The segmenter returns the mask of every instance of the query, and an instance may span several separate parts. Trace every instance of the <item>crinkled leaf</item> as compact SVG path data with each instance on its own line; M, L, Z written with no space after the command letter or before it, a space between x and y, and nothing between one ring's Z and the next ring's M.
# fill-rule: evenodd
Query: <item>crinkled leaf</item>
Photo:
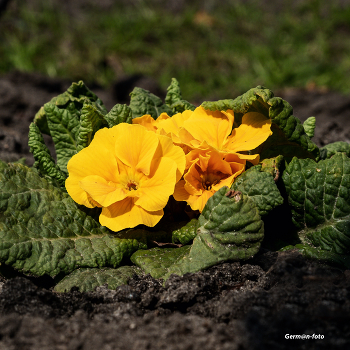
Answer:
M282 155L279 155L279 156L272 158L267 158L262 161L261 162L261 171L267 172L268 173L272 175L275 181L277 181L280 175L280 168L282 164L283 159L284 159Z
M49 150L45 144L41 133L39 129L35 123L31 123L29 129L29 140L28 144L30 148L30 152L32 153L35 160L34 167L38 169L43 176L55 182L60 186L64 186L66 175L59 169L51 155Z
M54 276L60 273L69 273L80 267L97 267L118 266L124 257L129 257L136 249L147 248L146 244L133 239L122 239L115 236L84 212L78 206L68 195L58 188L54 187L38 175L36 171L20 164L7 164L0 162L0 262L11 266L26 273L38 276L45 274Z
M167 275L169 270L172 266L181 264L181 260L186 256L188 256L191 246L187 245L179 248L158 248L158 247L147 250L142 251L140 250L134 253L130 258L133 263L142 268L145 273L146 274L150 273L152 277L157 278L163 278ZM189 271L183 272L185 273Z
M227 187L223 187L210 198L198 220L197 236L194 238L192 246L185 246L180 248L154 249L151 251L137 251L132 255L131 260L136 264L154 277L167 279L173 273L180 275L190 272L194 272L202 270L223 261L231 260L235 261L248 259L258 252L262 240L264 235L263 223L261 219L257 208L253 200L248 197L241 196L241 198L226 196L230 192Z
M234 110L235 116L235 123L240 126L243 115L248 112L258 112L264 115L269 119L269 107L268 101L275 97L272 91L261 86L257 86L256 88L251 89L247 92L240 96L235 99L228 99L216 101L209 101L203 102L201 106L206 109L214 111L217 110L223 111L230 109Z
M95 133L101 128L108 125L104 117L105 117L95 106L90 104L86 99L81 110L80 123L78 132L77 137L76 148L78 152L89 145L91 142Z
M173 231L172 234L172 242L175 243L180 243L185 245L192 241L196 236L197 234L198 221L197 219L193 219L184 226L179 229Z
M160 114L164 112L170 116L173 114L171 108L164 104L162 100L158 97L148 91L136 86L130 94L131 98L130 103L130 107L132 111L132 118L140 117L146 114L151 115L156 120Z
M108 113L102 102L94 93L87 88L83 81L79 81L78 83L73 83L64 93L54 97L49 103L56 106L61 109L65 109L66 105L73 101L76 111L75 116L78 117L80 116L80 111L83 106L85 100L87 100L93 105L97 108L97 110L103 114ZM35 116L34 121L38 126L41 132L50 135L50 130L47 123L47 118L46 113L44 107L41 107L37 114Z
M320 149L320 159L324 160L325 159L331 158L335 153L340 152L345 152L348 157L350 157L350 144L346 142L340 141L332 143L331 143L327 145Z
M26 165L26 158L24 157L22 158L21 158L13 162L14 163L18 163L24 165Z
M97 109L97 110L103 114L107 114L107 111L101 100L90 90L89 90L82 80L77 83L74 83L68 88L66 92L58 96L56 101L56 105L61 106L59 105L64 105L70 101L76 102L80 104L80 109L87 98L90 103L94 105Z
M50 103L45 104L44 107L47 119L48 126L50 130L50 133L54 142L57 158L57 165L61 171L68 175L67 166L68 162L78 151L77 139L80 127L79 117L75 114L76 110L73 102L70 102L66 109L61 109Z
M272 120L272 125L271 129L274 133L257 149L251 153L260 153L261 159L268 158L272 158L281 155L290 160L294 155L300 158L312 158L317 159L319 155L319 148L311 141L299 119L292 115L293 110L289 103L278 97L274 97L273 92L259 85L233 100L222 100L214 102L203 102L202 107L211 110L222 110L233 109L235 116L235 124L240 125L243 115L248 112L259 112Z
M120 123L127 123L131 124L132 122L132 112L131 108L126 105L118 104L116 104L107 115L104 116L104 117L108 124L109 128L111 128L116 125Z
M96 131L105 126L107 126L107 122L104 117L107 112L100 99L86 87L84 83L82 81L72 84L66 92L54 98L40 109L35 118L34 121L42 133L46 133L52 136L56 151L58 168L67 176L68 174L66 166L71 157L81 150L89 145ZM37 164L38 167L44 167L44 165ZM39 164L42 161L38 159Z
M283 179L288 195L288 201L292 211L293 221L299 231L298 235L303 243L320 249L338 254L348 254L350 250L350 159L343 153L336 153L332 158L321 161L317 163L310 159L300 159L294 158L286 168L283 174Z
M171 238L171 236L169 232L163 231L150 231L142 229L125 229L127 230L123 230L116 233L116 237L123 239L134 239L138 241L143 243L148 246L154 246L154 242L169 242Z
M236 191L239 191L253 200L259 211L260 216L264 216L270 212L274 208L283 203L283 199L277 187L272 174L267 171L262 170L262 165L260 164L251 168L244 172L236 179L231 188ZM267 167L265 163L265 170L267 170ZM271 171L274 171L271 166Z
M338 254L331 251L327 251L323 250L320 247L316 248L308 245L298 244L292 248L296 248L306 257L312 259L319 260L317 261L335 265L348 269L350 269L350 256L343 254Z
M177 113L181 113L186 110L192 110L192 111L197 107L187 101L182 99L181 91L179 85L178 81L174 78L172 78L171 84L167 89L167 94L165 100L166 105L168 105L172 110L174 114Z
M312 116L306 119L303 124L304 129L307 135L310 139L314 137L314 133L316 124L316 118Z
M41 132L41 133L45 134L50 135L50 131L48 126L47 121L46 113L44 109L44 106L42 106L36 114L34 118L34 122L38 127ZM54 105L57 98L58 97L55 97L51 99L50 103Z
M55 286L54 290L57 292L69 292L73 287L77 287L80 292L85 292L94 290L95 288L106 284L108 288L112 290L116 289L118 286L122 285L127 284L128 280L135 274L142 274L142 270L135 266L121 266L115 269L111 268L86 268L78 269L74 271L70 274L65 277Z

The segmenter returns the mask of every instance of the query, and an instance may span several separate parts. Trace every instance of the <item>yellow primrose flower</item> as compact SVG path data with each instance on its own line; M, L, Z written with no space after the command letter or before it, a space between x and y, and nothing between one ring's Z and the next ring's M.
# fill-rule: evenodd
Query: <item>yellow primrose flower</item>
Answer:
M212 111L206 110L202 107L197 107L189 119L184 121L183 126L179 131L179 137L183 143L193 149L197 148L202 150L211 149L215 149L224 155L229 154L235 154L242 159L248 160L254 164L259 162L259 154L249 155L246 152L254 149L264 142L272 134L271 127L271 120L265 117L263 114L255 112L248 112L242 118L242 122L240 126L233 128L234 120L234 114L232 110L222 111Z
M176 182L181 178L185 168L185 155L181 148L174 145L170 138L162 135L158 135L142 126L122 123L109 129L105 128L97 131L90 145L71 158L67 166L69 176L66 181L66 189L75 202L90 208L97 206L103 208L99 219L101 224L115 231L133 227L142 224L152 227L156 225L164 214L163 209L167 203L169 196L173 194Z
M177 114L170 118L167 114L163 113L155 121L151 116L147 115L134 119L133 123L138 123L159 134L170 136L175 144L180 145L187 154L192 149L197 148L203 150L214 149L218 151L223 155L236 153L242 159L248 160L254 164L257 164L259 160L259 154L248 155L247 151L253 150L266 140L272 134L271 127L271 120L265 117L263 114L255 112L248 112L243 116L241 126L234 128L234 114L232 110L222 111L212 111L206 110L202 107L198 107L193 111L186 111Z
M245 168L246 161L241 159L235 154L227 154L224 159L218 151L214 150L208 150L205 152L198 149L192 151L186 156L190 165L188 171L184 174L184 179L179 181L175 187L174 198L178 201L185 201L190 205L193 210L198 210L201 212L210 197L223 186L231 186L235 178L243 172Z

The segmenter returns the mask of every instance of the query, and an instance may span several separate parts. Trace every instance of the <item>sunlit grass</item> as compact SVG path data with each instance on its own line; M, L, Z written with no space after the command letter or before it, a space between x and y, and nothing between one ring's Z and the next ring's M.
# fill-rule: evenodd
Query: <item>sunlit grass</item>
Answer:
M275 89L287 86L304 87L311 84L348 93L350 89L349 77L350 69L350 4L342 7L335 2L316 0L290 2L276 1L213 1L206 7L198 0L173 12L165 7L161 1L124 1L125 5L116 4L106 9L91 6L75 15L68 14L60 1L35 1L23 2L13 0L8 10L1 19L0 30L3 38L0 42L0 72L4 73L13 69L39 72L51 76L67 77L71 80L83 79L88 83L93 81L105 86L128 74L140 73L156 78L164 89L174 76L180 81L184 98L191 100L198 100L212 98L229 98L259 84Z

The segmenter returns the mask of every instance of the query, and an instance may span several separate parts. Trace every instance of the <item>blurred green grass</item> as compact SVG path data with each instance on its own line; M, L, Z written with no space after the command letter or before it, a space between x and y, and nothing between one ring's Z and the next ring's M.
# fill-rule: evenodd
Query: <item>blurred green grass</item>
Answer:
M64 77L74 81L82 79L88 84L94 82L106 86L127 75L139 73L155 78L165 89L173 76L179 80L184 98L191 101L199 101L207 99L231 98L261 83L273 90L289 87L319 87L346 93L350 93L350 1L301 0L297 1L265 0L257 1L251 0L191 1L191 5L183 1L140 0L118 1L102 1L103 6L91 1L72 1L75 7L67 1L53 0L31 0L27 1L13 0L0 19L0 74L13 70L34 71L54 77Z

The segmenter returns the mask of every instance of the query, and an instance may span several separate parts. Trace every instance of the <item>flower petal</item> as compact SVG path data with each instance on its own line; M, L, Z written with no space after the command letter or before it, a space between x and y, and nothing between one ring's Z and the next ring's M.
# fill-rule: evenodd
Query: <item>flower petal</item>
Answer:
M109 131L111 129L104 128L98 131L97 131L90 145L82 150L71 158L67 164L67 168L69 175L65 183L67 191L74 201L80 204L91 208L95 206L86 192L80 187L79 182L88 175L97 175L110 181L117 182L119 172L114 150L115 144L115 139Z
M90 195L92 199L98 202L101 206L106 207L118 201L122 200L127 197L127 192L124 188L119 185L119 187L115 184L110 182L99 176L95 175L91 175L86 177L79 182L80 187Z
M224 114L219 111L212 111L206 110L202 107L197 107L189 119L186 120L183 127L193 136L193 138L201 142L206 141L211 146L219 150L221 150L224 143L231 132L233 123L233 117L230 113Z
M249 155L245 154L237 153L236 154L239 158L243 160L247 160L253 164L253 165L257 165L258 164L260 159L260 155L258 154Z
M152 116L147 114L140 117L135 118L132 120L132 124L138 124L144 126L147 130L155 132L157 131L156 120L152 118Z
M192 150L186 155L186 168L189 168L193 163L197 163L201 169L205 169L207 168L210 156L208 150L204 150L198 149L197 148Z
M202 195L198 196L192 196L192 195L188 198L187 202L190 206L192 210L198 210L201 212L202 212L209 198L212 197L215 192L215 191L212 190L210 191L205 190L207 191L203 191Z
M255 112L249 112L244 115L242 119L242 123L239 127L232 130L232 134L228 138L227 142L224 146L226 151L233 152L246 151L254 149L264 142L272 134L271 127L271 119L266 118L263 114Z
M89 175L98 175L112 181L117 181L118 171L117 163L114 150L115 144L115 140L112 134L107 131L111 129L104 128L96 132L95 136L90 145L82 150L71 158L68 163L67 168L69 175L73 175L82 178ZM100 142L102 138L104 142Z
M200 195L202 192L202 180L200 175L198 171L197 164L193 163L186 174L185 173L184 178L185 182L184 187L187 192L192 195Z
M80 187L79 182L82 179L79 177L75 177L71 175L66 179L65 184L65 186L68 193L75 202L81 205L83 205L89 208L93 208L98 205L96 205L89 194Z
M175 188L173 196L174 197L176 201L187 201L190 196L190 192L186 191L185 187L184 187L186 183L185 180L180 180L175 186Z
M158 117L157 120L157 126L159 131L163 129L166 134L171 133L176 136L179 136L179 131L181 127L183 127L184 123L193 113L193 111L189 110L187 110L182 113L178 113L174 115L170 118L170 117L166 118L162 118Z
M215 193L217 191L221 188L225 186L229 187L230 188L234 181L234 179L242 172L238 172L228 177L223 179L217 184L212 187L212 191L213 189Z
M159 139L159 145L157 151L155 155L155 158L160 157L166 157L171 159L175 161L177 165L176 178L176 182L179 181L182 176L185 169L186 163L186 158L184 152L181 147L173 145L173 141L169 137L161 135L157 135Z
M229 163L223 159L219 152L215 151L210 151L212 152L209 152L210 157L208 162L207 169L202 169L212 173L216 172L220 172L224 174L228 174L231 175L231 168Z
M135 204L148 211L156 211L164 208L168 201L169 196L173 194L176 181L176 175L177 165L175 161L166 157L162 157L159 162L158 165L153 168L150 176L141 178L139 184L139 189L142 194L138 199L135 199Z
M147 175L149 175L152 160L159 143L157 135L153 132L146 130L142 125L121 123L114 127L116 132L117 141L115 145L115 154L123 163L130 167Z
M136 226L142 224L152 227L156 225L160 220L164 214L163 210L160 210L152 212L147 211L140 207L134 204L133 198L126 198L119 202L115 203L108 207L103 208L101 214L99 218L100 224L107 227L112 230L116 232L122 230L126 228L131 228Z

